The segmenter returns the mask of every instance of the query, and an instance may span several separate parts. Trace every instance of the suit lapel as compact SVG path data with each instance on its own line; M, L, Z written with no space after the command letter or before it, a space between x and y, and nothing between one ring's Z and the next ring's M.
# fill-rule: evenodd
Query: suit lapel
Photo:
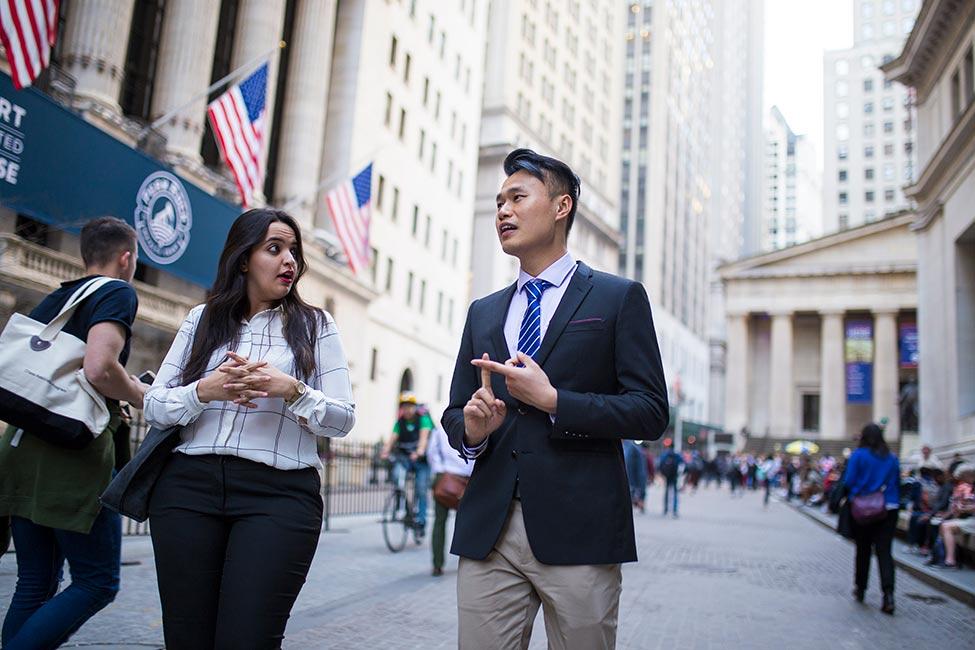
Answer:
M494 321L491 325L491 338L494 348L494 353L493 360L503 363L509 358L508 346L504 334L504 329L508 311L511 301L517 287L517 281L502 292L497 299L497 303L488 311Z
M540 348L535 358L539 366L543 365L566 326L592 287L591 277L593 272L588 266L580 262L570 281L565 293L548 326Z

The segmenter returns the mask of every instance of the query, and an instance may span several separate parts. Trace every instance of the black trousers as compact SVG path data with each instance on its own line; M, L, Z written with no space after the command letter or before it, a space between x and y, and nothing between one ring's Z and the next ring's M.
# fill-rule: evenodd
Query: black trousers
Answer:
M876 552L882 590L886 593L894 591L894 564L891 552L892 542L898 519L898 510L888 510L885 518L877 522L865 525L853 523L854 540L856 545L855 574L855 584L857 588L865 591L868 585L870 563L872 551Z
M157 482L150 501L149 516L163 616L165 645L175 649L257 649L280 648L289 614L308 573L320 536L323 510L317 469L284 471L233 456L190 456L176 452Z

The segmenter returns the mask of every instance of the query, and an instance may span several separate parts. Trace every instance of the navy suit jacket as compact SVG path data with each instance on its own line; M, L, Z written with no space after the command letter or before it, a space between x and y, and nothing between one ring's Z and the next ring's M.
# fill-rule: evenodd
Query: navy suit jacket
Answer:
M542 563L556 565L611 564L637 560L631 506L621 443L622 439L658 439L666 428L669 416L666 388L648 299L642 284L593 270L580 262L551 321L535 358L559 393L554 425L549 414L519 402L508 393L503 376L492 374L492 391L507 404L507 415L501 426L490 435L486 450L478 457L458 512L451 552L467 558L484 559L493 549L507 517L517 480L528 539L535 557ZM469 362L486 351L493 360L504 362L509 356L503 328L516 283L507 288L471 303L451 384L450 401L441 421L452 446L460 452L464 434L463 408L480 385L480 371Z

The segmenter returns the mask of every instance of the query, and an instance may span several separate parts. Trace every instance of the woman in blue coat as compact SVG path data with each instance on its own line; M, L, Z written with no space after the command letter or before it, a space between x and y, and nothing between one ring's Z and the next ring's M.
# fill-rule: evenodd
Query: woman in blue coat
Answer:
M885 512L881 519L868 523L862 523L852 520L853 534L856 546L854 598L862 603L868 583L871 548L876 552L883 595L882 612L889 614L894 614L894 564L891 552L892 541L898 520L900 467L897 456L891 453L883 438L883 429L871 422L863 428L858 447L849 458L844 479L850 501L858 497L882 492Z

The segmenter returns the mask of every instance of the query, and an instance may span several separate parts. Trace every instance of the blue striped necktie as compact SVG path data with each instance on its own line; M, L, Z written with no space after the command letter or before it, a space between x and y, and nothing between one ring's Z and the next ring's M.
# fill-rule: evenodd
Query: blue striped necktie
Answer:
M528 282L523 286L528 298L528 304L522 320L519 335L517 350L533 358L537 353L541 345L542 336L541 327L541 300L543 292L553 285L545 280L537 279Z

